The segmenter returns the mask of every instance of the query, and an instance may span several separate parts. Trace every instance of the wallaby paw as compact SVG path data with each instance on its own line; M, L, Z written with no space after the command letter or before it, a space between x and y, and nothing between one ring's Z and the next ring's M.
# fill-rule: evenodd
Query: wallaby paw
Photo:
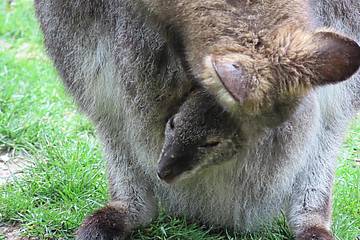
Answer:
M127 210L123 208L118 208L107 206L98 210L92 215L86 218L76 233L76 239L79 240L125 240L130 232L130 228L127 219Z
M334 240L334 238L329 231L325 230L324 228L316 227L312 227L307 229L298 235L297 234L296 240Z

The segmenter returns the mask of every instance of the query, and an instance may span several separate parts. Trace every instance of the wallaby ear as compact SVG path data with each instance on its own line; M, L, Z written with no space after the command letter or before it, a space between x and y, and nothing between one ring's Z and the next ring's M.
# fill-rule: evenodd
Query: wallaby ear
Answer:
M247 98L249 85L248 77L245 70L241 64L241 63L226 59L226 57L220 56L213 56L211 60L212 60L212 64L215 71L219 79L227 90L235 99L241 103Z
M352 76L359 68L360 64L360 47L355 41L332 32L318 32L313 35L312 43L316 46L313 56L315 58L313 70L316 76L313 80L312 84L316 85L333 84L346 80Z

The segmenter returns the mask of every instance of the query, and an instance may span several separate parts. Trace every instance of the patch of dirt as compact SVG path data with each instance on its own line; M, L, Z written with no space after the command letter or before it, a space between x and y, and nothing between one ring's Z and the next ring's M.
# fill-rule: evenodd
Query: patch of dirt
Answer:
M24 171L24 169L29 167L33 164L32 163L24 157L15 155L13 152L6 152L4 153L0 153L0 185L6 184L7 183L11 181L20 176Z
M26 157L16 155L14 152L0 152L0 186L8 183L21 176L24 171L24 169L29 167L33 165L30 161L25 158ZM0 223L0 239L13 240L32 240L29 238L21 237L21 229L19 225L11 225L3 223Z
M4 239L9 240L36 240L39 238L34 238L22 237L21 234L21 229L19 225L15 225L1 224L0 222L0 237L4 237Z
M19 226L15 225L1 225L0 223L0 235L4 236L6 240L27 240L26 238L22 238L21 235L21 231Z
M38 240L41 238L33 237L22 237L21 234L21 229L19 225L13 225L1 224L0 222L0 237L2 237L7 240Z

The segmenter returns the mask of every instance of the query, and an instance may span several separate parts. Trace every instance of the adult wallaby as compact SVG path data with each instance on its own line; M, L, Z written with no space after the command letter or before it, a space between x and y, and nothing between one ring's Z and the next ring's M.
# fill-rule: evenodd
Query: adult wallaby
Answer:
M330 25L351 36L358 36L357 14L348 14L354 24L344 22L340 13L355 12L360 9L356 1L305 1L265 0L261 1L207 0L176 0L172 1L158 0L77 0L73 1L49 0L36 0L35 4L48 51L67 87L81 108L95 124L99 136L103 142L107 160L111 200L109 204L86 219L78 231L77 239L123 239L136 227L150 223L157 213L157 200L161 201L169 213L183 215L209 224L250 231L271 220L283 209L287 212L288 222L298 239L330 239L331 192L336 154L349 120L359 105L359 78L354 78L338 85L322 86L328 83L336 83L346 80L359 68L360 48L355 42L328 29L320 30L315 26ZM167 179L168 168L161 163L172 161L164 155L172 146L169 128L165 131L165 122L177 128L177 116L183 116L183 123L192 119L189 108L193 90L200 83L215 97L211 101L199 102L190 109L198 109L198 118L205 116L203 129L214 129L231 143L236 142L228 132L229 126L239 130L240 146L218 155L211 153L220 149L208 149L208 155L220 158L208 161L203 157L189 168L187 164L175 175ZM226 126L213 124L213 119L207 119L206 104L214 104L215 98L219 105L210 112L223 108L227 114L218 116L232 124ZM155 177L160 154L159 175L170 182L186 172L187 178L172 185L163 184ZM199 129L195 122L186 129ZM199 143L205 140L206 130ZM210 146L215 142L204 142ZM195 139L189 133L188 139Z

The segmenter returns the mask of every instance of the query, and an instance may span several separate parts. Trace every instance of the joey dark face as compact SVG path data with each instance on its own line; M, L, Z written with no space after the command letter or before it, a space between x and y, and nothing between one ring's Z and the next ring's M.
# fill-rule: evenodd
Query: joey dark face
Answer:
M199 91L191 94L187 101L183 104L178 112L167 121L165 132L165 139L158 167L158 174L159 178L169 183L184 177L191 175L208 166L218 164L231 158L235 153L237 148L235 147L239 141L239 131L229 115L223 108L218 105L213 98L203 92Z

